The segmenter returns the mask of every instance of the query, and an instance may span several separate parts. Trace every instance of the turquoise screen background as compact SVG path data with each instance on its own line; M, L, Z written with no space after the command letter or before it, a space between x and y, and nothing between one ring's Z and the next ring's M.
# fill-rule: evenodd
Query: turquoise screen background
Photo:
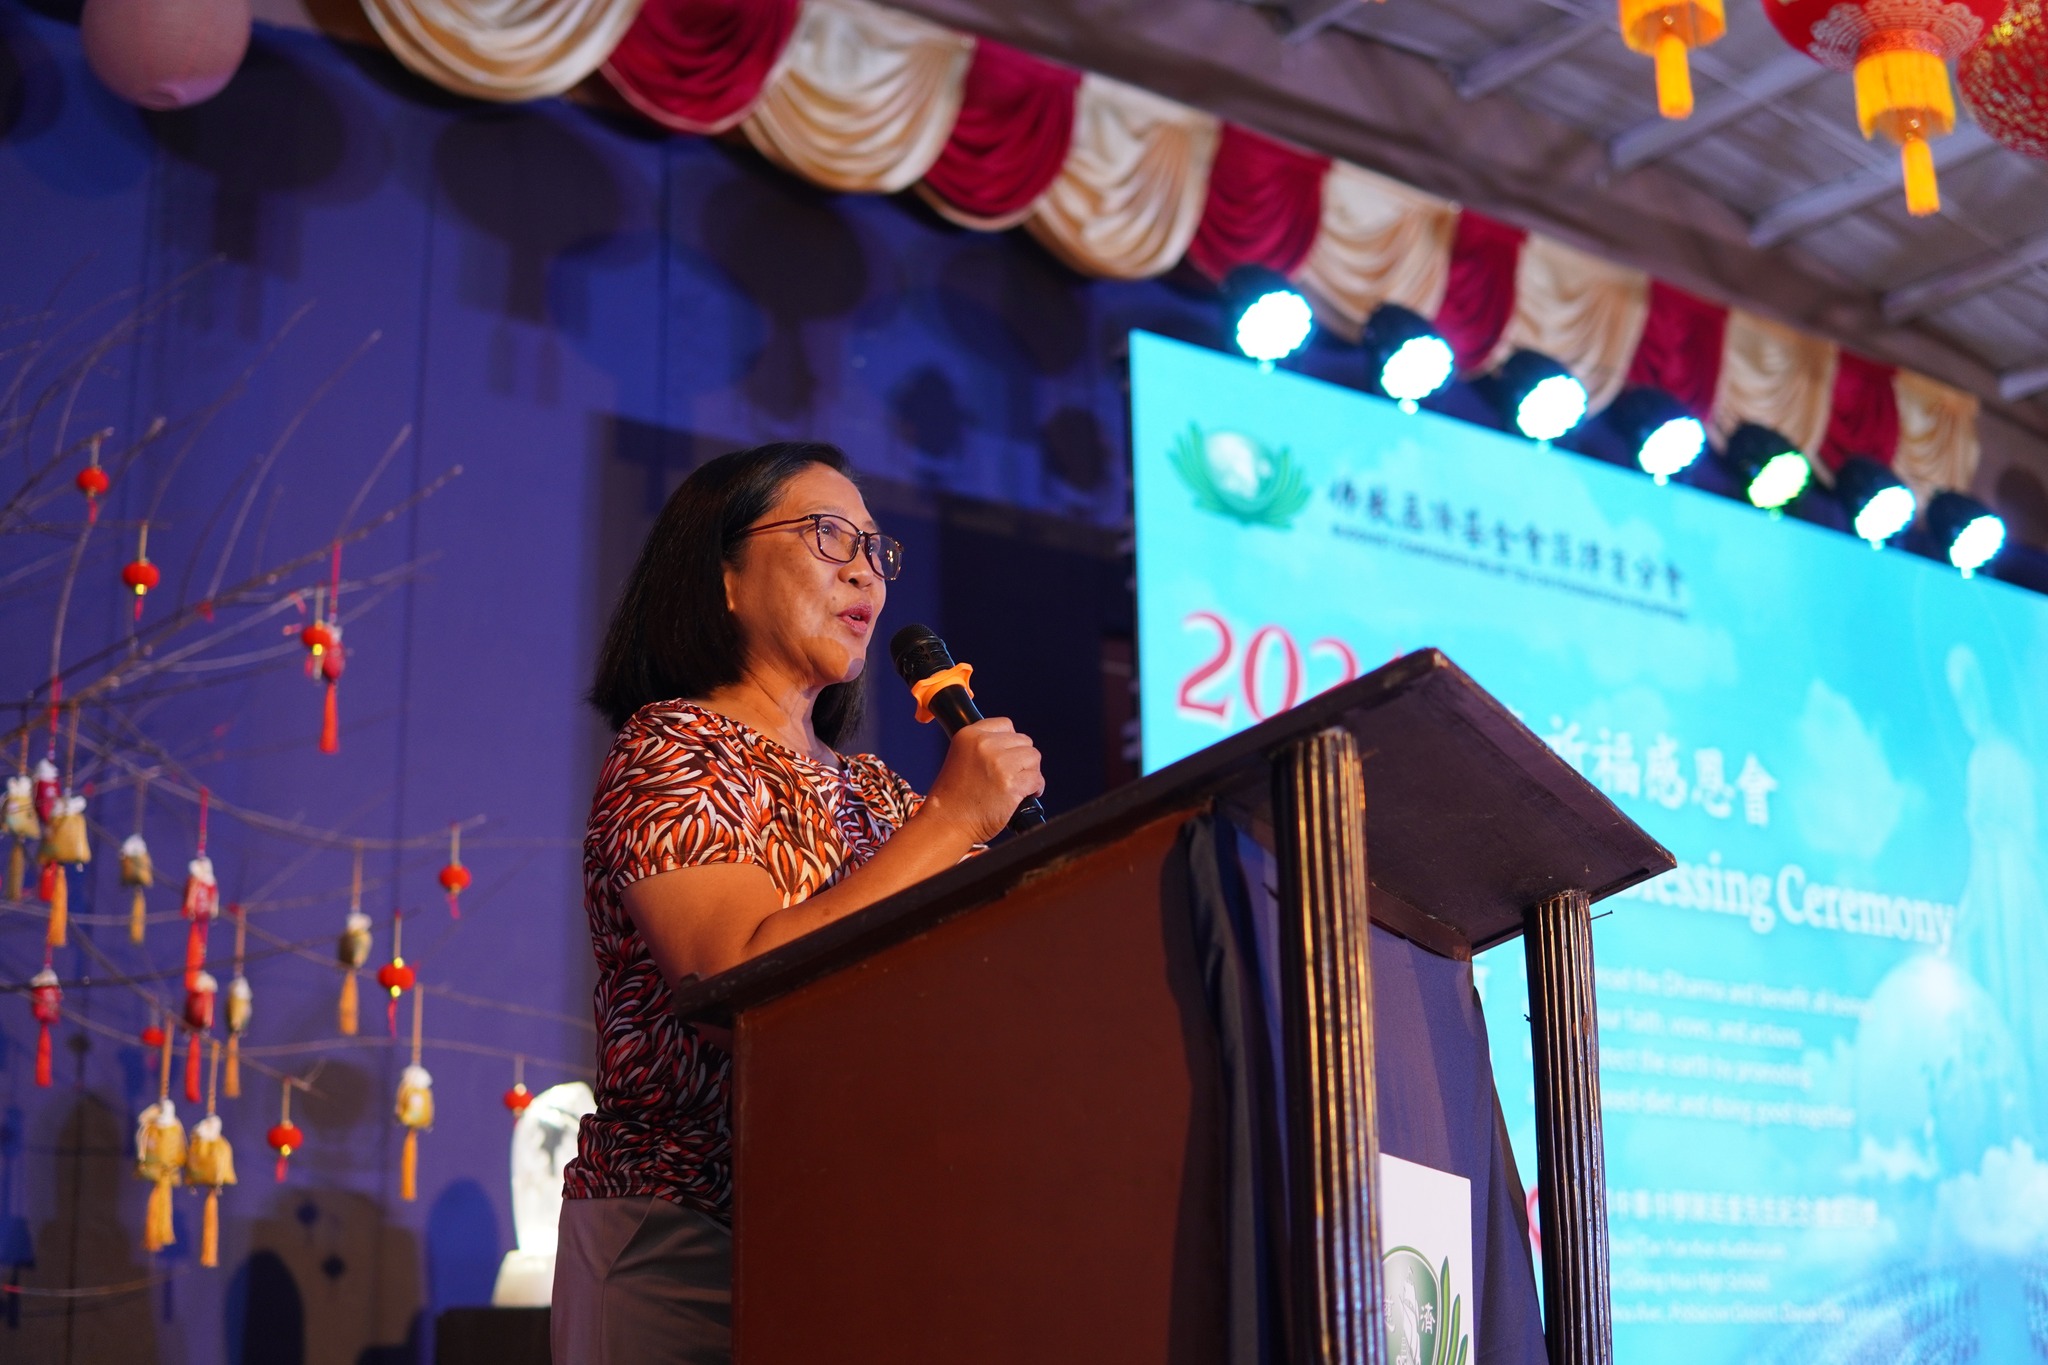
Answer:
M2048 600L1809 525L1454 420L1146 334L1131 337L1143 765L1155 770L1312 693L1423 645L1441 647L1677 855L1677 871L1602 905L1596 932L1617 1354L1626 1363L2036 1358L2048 1336L2048 1167L2036 1153L2048 1125L2048 918L2037 797L2047 758ZM1501 1097L1526 1182L1535 1183L1526 998L1518 943L1478 963Z

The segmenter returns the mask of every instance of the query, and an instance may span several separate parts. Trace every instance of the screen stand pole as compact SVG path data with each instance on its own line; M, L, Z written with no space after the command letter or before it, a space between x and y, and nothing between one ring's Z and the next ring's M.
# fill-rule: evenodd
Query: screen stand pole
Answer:
M1299 1365L1384 1365L1382 1266L1378 1219L1379 1150L1376 1106L1364 782L1357 740L1348 731L1332 728L1294 745L1275 759L1271 774L1278 869L1289 1164L1289 1282L1291 1359Z
M1595 985L1589 896L1575 889L1546 898L1525 915L1525 944L1535 1076L1540 1219L1545 1324L1551 1365L1613 1365L1612 1330Z

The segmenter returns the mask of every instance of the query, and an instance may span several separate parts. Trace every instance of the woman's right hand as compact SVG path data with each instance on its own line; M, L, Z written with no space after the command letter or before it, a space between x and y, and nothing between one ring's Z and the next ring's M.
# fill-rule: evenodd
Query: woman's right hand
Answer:
M986 843L1001 832L1024 799L1044 793L1040 754L1028 737L1017 732L1009 719L994 716L963 728L953 735L946 758L920 813L951 822L967 833L970 843Z

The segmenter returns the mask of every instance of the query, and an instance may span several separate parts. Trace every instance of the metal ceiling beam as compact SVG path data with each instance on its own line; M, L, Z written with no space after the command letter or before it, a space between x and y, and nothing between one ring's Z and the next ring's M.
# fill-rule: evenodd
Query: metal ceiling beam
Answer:
M1291 43L1304 41L1334 25L1351 13L1365 6L1368 0L1291 0L1283 9L1284 21L1281 31L1284 40Z
M2000 395L2004 400L2015 402L2048 390L2048 362L2004 373L1999 380Z
M1548 21L1517 42L1494 51L1454 73L1456 91L1464 100L1473 100L1494 93L1576 47L1603 28L1599 22L1580 14L1566 13Z
M1856 212L1891 195L1901 195L1901 174L1897 160L1891 157L1870 164L1846 176L1794 194L1765 209L1753 223L1748 239L1753 246L1766 249ZM1971 124L1959 123L1953 134L1934 143L1934 159L1939 170L1948 171L1996 148L1998 144Z
M2048 233L2041 234L1954 268L1927 277L1886 293L1881 304L1887 321L1898 323L1938 310L2021 277L2048 262Z
M1741 72L1728 86L1698 101L1691 117L1681 120L1658 118L1643 121L1614 137L1609 144L1610 161L1617 171L1627 172L1663 158L1756 111L1760 104L1796 91L1828 75L1828 70L1799 52L1786 52L1751 70ZM1703 74L1707 63L1698 62Z

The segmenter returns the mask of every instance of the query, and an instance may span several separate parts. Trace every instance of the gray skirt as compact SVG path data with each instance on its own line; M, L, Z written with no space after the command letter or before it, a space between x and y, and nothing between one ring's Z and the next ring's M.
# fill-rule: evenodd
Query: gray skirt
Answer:
M551 1337L554 1365L731 1365L731 1230L702 1213L653 1196L563 1200L552 1302Z

